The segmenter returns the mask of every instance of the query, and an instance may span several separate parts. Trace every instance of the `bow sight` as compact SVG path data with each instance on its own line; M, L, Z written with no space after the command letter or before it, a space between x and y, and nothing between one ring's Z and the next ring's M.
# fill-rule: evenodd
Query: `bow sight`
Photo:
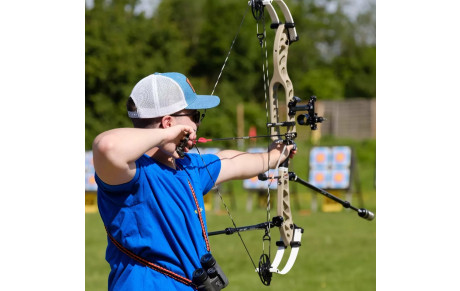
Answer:
M297 106L297 103L301 101L300 97L294 96L292 100L288 103L289 111L289 115L295 115L299 111L307 111L307 113L299 115L297 118L297 123L300 125L310 125L312 130L317 130L317 124L322 122L327 119L319 117L317 113L315 112L315 108L316 96L311 96L309 102L305 105L301 105Z

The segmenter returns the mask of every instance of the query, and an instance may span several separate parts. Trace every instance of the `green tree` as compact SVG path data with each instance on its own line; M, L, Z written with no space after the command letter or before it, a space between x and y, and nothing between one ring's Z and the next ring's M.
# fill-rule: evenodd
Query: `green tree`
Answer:
M192 1L176 0L162 1L151 18L136 12L137 0L119 0L115 1L95 0L92 8L86 8L86 68L85 72L86 128L86 148L89 149L95 136L102 131L116 127L131 126L126 114L125 104L134 84L147 75L159 71L178 71L188 76L199 94L211 94L233 40L240 26L241 20L245 16L239 34L214 94L222 98L218 109L208 110L205 121L200 130L208 136L230 136L236 134L235 118L237 103L245 103L246 126L257 125L259 132L265 132L265 114L262 66L265 62L265 53L260 47L256 34L256 23L245 1L237 0L196 0ZM317 95L319 100L360 97L375 98L376 51L375 44L375 7L351 20L344 12L340 0L326 0L321 3L311 0L286 0L296 23L299 40L290 46L288 62L289 75L294 85L295 95L305 100L311 95ZM265 25L270 78L272 74L272 50L275 30L270 28L271 20L266 12ZM335 11L325 5L337 3ZM261 22L257 28L261 33L264 28ZM282 21L282 13L274 4Z
M85 145L86 149L90 149L92 141L97 134L109 128L131 126L126 114L125 104L134 84L141 78L156 71L187 71L192 63L187 54L189 43L175 23L163 23L151 18L146 18L144 14L137 14L133 11L137 1L127 0L111 1L111 2L96 0L93 7L85 10L85 114L85 132L86 136Z

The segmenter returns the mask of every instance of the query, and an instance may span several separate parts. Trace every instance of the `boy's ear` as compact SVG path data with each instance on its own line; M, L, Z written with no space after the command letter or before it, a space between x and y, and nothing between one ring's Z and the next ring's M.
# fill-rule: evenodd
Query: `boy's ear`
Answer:
M172 126L173 125L173 121L172 116L166 115L167 116L163 116L161 122L160 126L163 128L168 128Z

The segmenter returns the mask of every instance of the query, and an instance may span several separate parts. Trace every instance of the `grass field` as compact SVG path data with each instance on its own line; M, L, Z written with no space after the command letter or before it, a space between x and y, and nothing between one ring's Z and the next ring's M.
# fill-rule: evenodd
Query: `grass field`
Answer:
M237 235L228 236L224 235L209 237L213 254L230 280L230 284L225 290L264 290L268 288L272 290L311 290L370 291L376 289L376 221L369 222L358 217L354 211L346 210L334 213L314 212L309 211L310 192L299 194L300 210L293 210L294 222L305 229L302 239L302 245L296 262L292 270L285 276L274 274L270 287L263 286L253 268L249 258L244 249ZM107 279L109 267L105 259L106 235L100 218L97 213L87 213L86 218L86 291L107 290ZM238 226L262 222L265 218L265 210L258 208L249 213L244 210L244 199L235 199L238 203L236 210L232 210L232 214ZM248 247L252 257L257 264L262 248L263 231L251 231L242 233L243 238ZM217 214L213 211L208 211L207 216L209 231L222 229L231 226L230 220L226 214ZM365 193L364 199L365 208L375 212L375 192ZM279 240L278 232L274 229L272 236L274 240ZM273 242L272 256L276 247ZM246 192L239 198L245 198ZM323 197L318 197L319 201L323 201Z

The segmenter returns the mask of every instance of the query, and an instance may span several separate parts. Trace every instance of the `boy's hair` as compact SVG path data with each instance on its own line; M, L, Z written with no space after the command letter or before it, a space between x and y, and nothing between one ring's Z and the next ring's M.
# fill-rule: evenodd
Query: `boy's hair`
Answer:
M135 128L155 128L157 124L161 122L162 117L157 117L155 118L130 118ZM126 104L127 110L130 111L135 112L137 109L135 104L132 98L130 96Z

